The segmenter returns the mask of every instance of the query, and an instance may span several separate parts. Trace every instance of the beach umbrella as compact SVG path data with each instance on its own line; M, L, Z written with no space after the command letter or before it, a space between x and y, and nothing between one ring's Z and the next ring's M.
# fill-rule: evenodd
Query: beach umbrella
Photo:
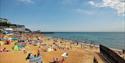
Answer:
M18 40L18 38L12 38L12 40Z

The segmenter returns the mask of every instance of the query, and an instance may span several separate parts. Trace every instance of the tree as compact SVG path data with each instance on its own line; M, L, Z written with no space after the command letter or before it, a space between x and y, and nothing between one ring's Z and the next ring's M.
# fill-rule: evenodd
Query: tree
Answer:
M0 26L4 26L8 27L12 24L7 20L9 19L4 18L0 18Z

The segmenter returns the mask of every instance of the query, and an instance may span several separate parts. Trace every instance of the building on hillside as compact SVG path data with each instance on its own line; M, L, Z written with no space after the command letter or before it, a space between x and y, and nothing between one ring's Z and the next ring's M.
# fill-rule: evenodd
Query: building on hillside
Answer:
M0 18L0 30L5 30L7 28L12 28L14 32L33 32L29 29L24 27L26 26L23 25L13 24L8 21L8 19L4 18Z
M23 25L16 25L16 27L12 27L13 29L13 31L18 32L25 32L25 26Z

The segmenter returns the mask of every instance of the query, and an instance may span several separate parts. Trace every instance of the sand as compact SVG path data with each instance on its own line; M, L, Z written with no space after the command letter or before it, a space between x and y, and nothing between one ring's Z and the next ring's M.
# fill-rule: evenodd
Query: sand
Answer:
M42 36L41 39L43 43L43 44L47 44L49 46L53 46L53 43L57 43L55 44L65 49L59 49L58 47L56 51L46 52L46 49L47 47L41 45L40 48L38 47L40 46L35 46L27 44L27 46L25 48L27 52L27 53L22 52L24 51L13 51L12 48L14 46L14 42L9 45L5 45L1 46L0 47L5 47L9 50L11 51L7 52L0 52L0 63L28 63L28 59L27 61L26 58L29 52L30 53L37 54L38 50L39 49L40 51L43 62L44 63L48 63L54 59L52 58L59 58L59 59L63 57L61 56L64 52L68 52L69 56L68 57L63 63L93 63L94 56L98 56L97 57L99 56L95 53L99 53L99 48L97 47L91 47L85 44L84 45L83 43L81 48L81 44L75 45L77 44L70 44L73 42L69 40L66 40L58 39L57 42L54 42L54 39L50 38L49 40L48 37ZM100 60L100 63L103 63L103 60ZM62 43L59 42L61 41Z

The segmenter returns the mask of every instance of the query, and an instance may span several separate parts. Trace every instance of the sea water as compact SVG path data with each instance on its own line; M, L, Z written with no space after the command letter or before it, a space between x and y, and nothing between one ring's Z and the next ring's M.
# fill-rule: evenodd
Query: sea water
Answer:
M125 49L125 32L56 32L49 34L45 34L46 36L54 38L61 38L65 39L70 40L81 42L87 41L85 42L91 43L91 42L95 44L100 44L104 45L108 47L120 49Z

